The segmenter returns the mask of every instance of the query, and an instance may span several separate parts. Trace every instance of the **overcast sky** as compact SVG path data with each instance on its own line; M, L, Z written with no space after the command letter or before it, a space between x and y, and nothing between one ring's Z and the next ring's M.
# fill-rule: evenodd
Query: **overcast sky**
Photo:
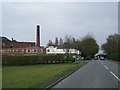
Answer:
M37 24L41 25L41 45L45 45L47 44L49 40L54 40L55 37L60 37L64 38L65 35L71 35L77 39L81 39L89 33L93 33L93 34L99 45L105 43L107 37L111 34L118 33L118 3L116 2L90 2L42 2L35 3L31 2L22 2L12 3L4 2L6 3L2 3L2 28L3 26L2 32L2 36L5 36L11 40L11 38L13 38L18 41L31 41L35 42L36 38L36 26Z

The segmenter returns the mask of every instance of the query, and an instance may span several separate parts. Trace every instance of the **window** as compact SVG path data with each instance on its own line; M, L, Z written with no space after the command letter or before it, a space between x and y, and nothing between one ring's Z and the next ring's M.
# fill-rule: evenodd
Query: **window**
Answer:
M50 52L49 48L47 51L48 52Z
M15 52L15 50L12 50L12 52Z
M40 49L40 52L43 52L43 49Z
M3 50L3 53L6 53L6 50Z
M29 49L27 49L26 52L30 53L32 51Z
M33 49L33 52L37 52L37 49Z
M29 53L31 50L28 50Z
M16 50L16 52L19 52L19 50Z
M10 53L12 51L10 50L6 50Z
M24 49L22 49L22 52L24 52Z

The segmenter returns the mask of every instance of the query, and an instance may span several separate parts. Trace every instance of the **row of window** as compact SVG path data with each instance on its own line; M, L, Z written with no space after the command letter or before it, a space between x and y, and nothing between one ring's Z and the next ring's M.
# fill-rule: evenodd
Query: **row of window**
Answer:
M20 52L20 50L1 50L0 52L7 53L5 52L9 53L14 52L12 53L16 52ZM21 51L24 52L24 50Z
M66 52L66 49L61 50L63 51L59 50L53 50L47 49L47 52L57 52L55 51L62 52Z
M15 53L22 52L26 51L27 53L38 52L38 51L42 53L43 51L43 49L38 49L40 50L36 49L29 49L23 50L25 49L20 50L16 49L17 50L12 49L14 50L0 50L0 52L5 53L13 53L17 52Z
M38 52L38 49L27 49L26 51L27 53ZM43 52L43 49L39 49L39 52Z

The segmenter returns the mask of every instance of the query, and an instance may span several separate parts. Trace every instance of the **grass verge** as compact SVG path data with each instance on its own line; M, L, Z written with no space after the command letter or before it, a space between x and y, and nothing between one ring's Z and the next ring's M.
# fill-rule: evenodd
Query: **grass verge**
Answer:
M85 62L81 62L77 64L73 63L56 64L52 64L36 65L23 66L19 66L3 67L2 72L3 77L2 80L2 84L3 82L2 87L5 88L43 88L50 84L51 83L55 81L61 77L74 70L79 67L81 67L87 63Z

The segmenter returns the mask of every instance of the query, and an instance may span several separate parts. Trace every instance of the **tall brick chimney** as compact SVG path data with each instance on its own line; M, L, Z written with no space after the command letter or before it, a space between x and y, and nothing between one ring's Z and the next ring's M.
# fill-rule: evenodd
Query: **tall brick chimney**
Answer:
M37 29L36 40L36 46L40 46L40 27L41 26L37 25Z

